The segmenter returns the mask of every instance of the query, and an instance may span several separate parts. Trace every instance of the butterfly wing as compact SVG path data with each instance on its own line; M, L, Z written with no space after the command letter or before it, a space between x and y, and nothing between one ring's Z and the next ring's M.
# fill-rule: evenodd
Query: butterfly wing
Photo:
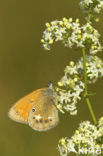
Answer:
M54 127L58 122L59 121L58 116L58 111L55 104L55 100L53 96L52 97L52 92L51 94L49 88L47 91L47 89L43 91L42 92L42 93L39 98L38 97L36 101L35 101L33 106L31 110L30 111L28 118L28 122L30 127L31 127L35 130L40 131L45 131Z
M27 123L28 119L28 116L30 111L34 104L34 100L35 102L36 98L37 100L43 90L45 90L45 88L41 88L43 89L39 89L35 91L34 91L31 93L22 98L13 105L10 109L8 113L9 117L13 120L18 121L16 122Z

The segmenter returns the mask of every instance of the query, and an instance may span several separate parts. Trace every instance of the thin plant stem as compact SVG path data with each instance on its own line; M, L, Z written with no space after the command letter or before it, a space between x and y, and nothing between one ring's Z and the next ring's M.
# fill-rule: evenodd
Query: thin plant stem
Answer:
M85 90L85 97L89 110L91 115L95 125L96 123L97 125L97 121L94 113L92 107L91 103L88 97L87 98L88 93L87 82L87 64L86 66L87 62L86 59L85 49L83 48L82 52L83 50L83 58L84 72L84 76Z
M88 18L88 22L90 22L90 15Z
M87 63L85 53L85 49L83 47L83 59L84 71L84 77L85 89L85 96L87 96L87 70L86 61Z
M89 110L91 114L92 118L94 122L94 124L97 124L97 121L92 108L89 98L86 97L86 101L88 105Z

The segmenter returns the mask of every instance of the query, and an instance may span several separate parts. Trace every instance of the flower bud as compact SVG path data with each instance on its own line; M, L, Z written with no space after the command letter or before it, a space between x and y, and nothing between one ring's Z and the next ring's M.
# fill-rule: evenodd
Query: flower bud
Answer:
M69 18L69 22L72 22L74 20L71 18Z
M64 85L60 82L58 82L58 86L62 87Z

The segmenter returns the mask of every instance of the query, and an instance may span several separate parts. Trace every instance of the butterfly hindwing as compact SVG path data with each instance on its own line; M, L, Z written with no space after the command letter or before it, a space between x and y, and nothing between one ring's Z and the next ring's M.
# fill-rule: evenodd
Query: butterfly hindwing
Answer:
M49 89L47 90L48 89L44 90L40 96L34 103L34 104L31 109L29 114L28 119L29 126L33 128L34 130L41 131L45 131L54 127L58 122L58 110L57 110L53 96L52 97Z

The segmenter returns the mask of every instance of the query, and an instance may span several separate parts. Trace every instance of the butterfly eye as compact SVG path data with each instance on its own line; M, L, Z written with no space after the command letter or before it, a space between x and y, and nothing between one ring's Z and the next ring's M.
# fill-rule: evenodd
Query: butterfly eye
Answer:
M33 107L32 112L35 112L35 109Z

